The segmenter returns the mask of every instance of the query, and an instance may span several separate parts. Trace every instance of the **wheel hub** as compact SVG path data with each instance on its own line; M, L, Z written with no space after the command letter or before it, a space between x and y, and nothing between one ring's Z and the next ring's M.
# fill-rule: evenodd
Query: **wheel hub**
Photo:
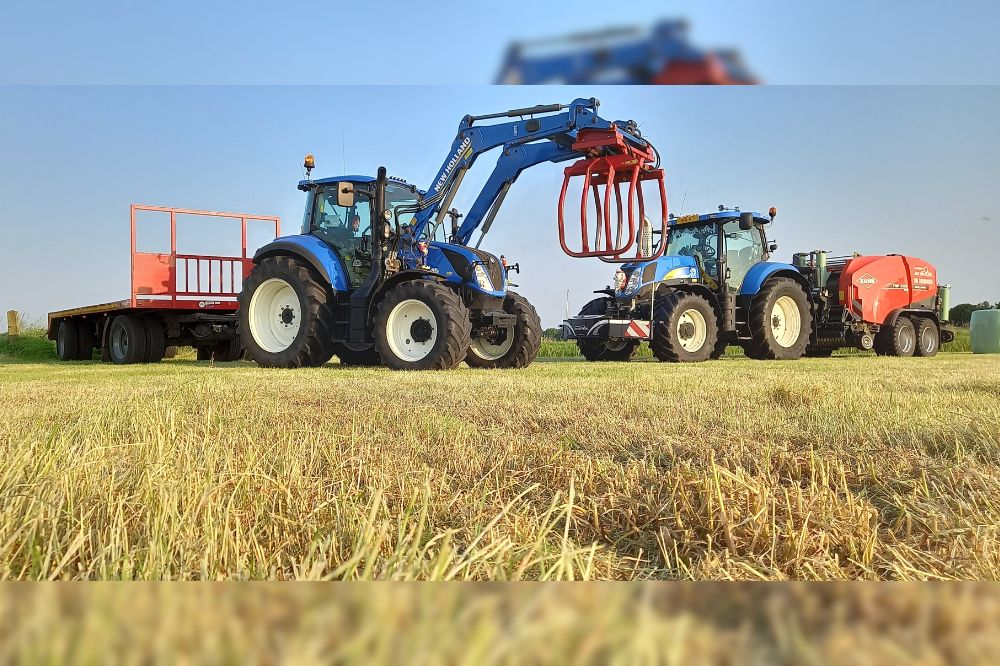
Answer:
M679 336L684 339L688 339L692 337L695 331L695 327L693 323L685 322L680 324L678 331Z
M285 305L282 309L280 315L280 319L281 323L287 326L291 325L295 318L294 311L289 305Z
M422 318L418 318L411 324L410 331L411 338L416 342L423 343L429 340L433 332L433 328L431 324L428 320Z

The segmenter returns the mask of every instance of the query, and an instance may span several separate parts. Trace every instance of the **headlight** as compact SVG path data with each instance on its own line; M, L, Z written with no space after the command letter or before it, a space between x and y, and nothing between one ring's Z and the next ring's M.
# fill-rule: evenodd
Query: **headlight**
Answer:
M478 285L481 289L489 291L495 291L491 280L487 272L479 262L474 265L474 274Z
M639 288L640 279L640 275L641 271L639 269L635 269L630 275L626 286L624 290L625 293L629 293L634 291Z

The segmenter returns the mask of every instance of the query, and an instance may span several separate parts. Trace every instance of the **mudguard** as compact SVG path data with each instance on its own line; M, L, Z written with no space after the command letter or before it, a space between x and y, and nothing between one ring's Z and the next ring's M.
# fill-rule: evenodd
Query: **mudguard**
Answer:
M336 291L346 291L350 289L350 283L342 263L335 251L319 238L310 234L303 234L281 237L259 248L253 258L255 264L266 257L288 255L294 255L309 263L327 282Z
M744 278L739 292L741 296L753 296L760 292L762 286L768 279L778 273L786 274L805 286L808 294L808 285L801 273L797 268L790 264L779 262L760 262L751 267Z

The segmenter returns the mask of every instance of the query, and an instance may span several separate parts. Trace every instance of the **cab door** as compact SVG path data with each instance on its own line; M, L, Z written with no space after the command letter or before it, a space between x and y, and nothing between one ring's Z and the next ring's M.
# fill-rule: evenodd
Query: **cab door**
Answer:
M750 268L762 260L764 254L763 240L759 229L756 225L748 230L740 230L738 218L725 223L722 227L726 265L726 275L724 280L727 293L738 293L745 277Z

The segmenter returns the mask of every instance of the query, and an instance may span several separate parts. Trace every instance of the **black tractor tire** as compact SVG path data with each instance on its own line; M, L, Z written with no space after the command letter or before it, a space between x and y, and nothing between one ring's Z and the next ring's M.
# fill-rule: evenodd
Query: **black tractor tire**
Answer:
M730 344L730 339L720 332L719 337L710 356L710 360L718 360L724 356L728 347Z
M805 353L812 331L812 313L807 293L799 283L789 278L773 278L765 283L761 290L750 304L749 323L751 338L744 346L745 353L751 358L759 360L794 360L799 358ZM781 298L788 298L793 302L798 312L799 322L799 331L796 339L784 345L775 337L772 325L773 321L778 315L775 311L776 305Z
M441 370L456 368L467 355L472 327L468 309L456 291L436 281L425 279L416 279L404 282L389 289L377 306L374 319L375 348L384 365L397 370Z
M145 361L147 353L147 328L142 318L130 315L119 315L112 322L108 336L108 344L110 352L110 358L113 363L120 365L141 363Z
M471 340L469 350L464 361L472 368L524 368L531 364L537 356L541 345L542 335L541 320L534 307L526 298L509 290L503 301L503 311L515 315L516 319L513 331L513 340L508 350L496 358L485 358L475 350L475 339Z
M898 316L891 326L883 325L875 337L873 349L879 356L889 356L910 357L914 355L917 344L916 330L912 321L907 316Z
M77 325L77 359L88 361L92 360L95 346L95 332L93 324L85 320L83 323Z
M914 355L920 357L932 357L936 355L940 347L940 334L938 326L932 319L925 317L913 317L912 321L914 325L916 336L916 343L914 351Z
M673 291L656 301L652 335L650 347L654 357L663 362L699 362L709 360L716 349L719 337L719 328L715 307L705 298L696 294L678 291ZM697 325L688 320L692 319L691 311L700 314L705 326L705 337L700 346L694 349L687 350L682 343L697 333Z
M266 257L254 266L244 283L239 298L238 319L242 342L247 357L261 366L289 368L321 366L333 357L333 329L335 318L333 307L333 298L329 288L311 268L296 258L285 256ZM265 349L255 338L250 320L251 306L255 292L265 283L273 278L283 281L291 288L298 300L298 312L291 315L301 317L298 330L293 340L283 349Z
M163 325L159 320L154 317L148 317L143 320L147 331L147 337L146 362L155 363L162 361L166 350L166 336Z
M76 322L71 320L63 320L58 325L56 335L56 354L59 359L64 361L75 360L79 360L78 339L78 327Z
M356 345L344 342L334 342L333 347L334 354L339 360L341 365L364 367L370 367L382 365L381 359L373 345Z
M576 343L581 353L587 361L611 361L626 362L631 360L635 355L641 343L637 340L629 340L624 338L608 339L601 340L597 339L577 338ZM606 314L610 298L596 298L585 305L577 316L598 315Z

